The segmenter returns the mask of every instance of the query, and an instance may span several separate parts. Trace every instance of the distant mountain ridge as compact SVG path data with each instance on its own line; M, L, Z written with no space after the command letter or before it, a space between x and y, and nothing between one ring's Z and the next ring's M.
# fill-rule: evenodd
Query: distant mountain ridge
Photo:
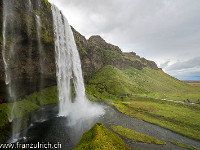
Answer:
M82 65L83 72L85 75L94 73L104 66L107 65L111 65L121 70L124 69L131 67L135 68L140 70L145 67L149 67L153 69L159 69L156 63L152 61L141 58L134 52L122 52L120 48L119 47L106 42L103 38L98 35L94 35L89 38L88 40L82 35L72 27L72 32L73 30L75 40L80 54Z

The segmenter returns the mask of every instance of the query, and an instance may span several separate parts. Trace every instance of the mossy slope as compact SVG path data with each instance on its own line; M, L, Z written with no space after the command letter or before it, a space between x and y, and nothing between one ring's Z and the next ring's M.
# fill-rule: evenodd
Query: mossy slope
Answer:
M155 70L147 67L140 70L131 67L127 69L121 70L109 65L105 66L95 73L86 79L87 86L86 87L89 94L100 98L102 94L105 95L105 92L112 95L122 96L131 95L145 96L157 98L163 98L167 99L180 100L182 101L187 99L187 98L195 102L199 99L200 88L191 86L177 79L172 77L165 73L160 69Z
M16 119L20 119L22 120L22 124L21 128L23 129L26 128L28 119L28 115L39 108L40 106L50 104L57 103L58 99L57 92L57 87L55 86L51 86L53 87L49 87L38 92L36 92L25 97L24 99L14 103L6 103L0 104L0 119L1 117L0 126L0 142L6 140L7 137L5 136L8 136L10 129L9 130L10 124L8 118L9 114L7 113L10 113L9 108L14 108L13 110L14 118L14 122ZM12 106L15 105L15 107Z
M130 148L126 147L123 142L121 138L120 138L115 134L109 131L103 124L99 123L97 123L89 130L84 133L77 146L74 150L130 150Z

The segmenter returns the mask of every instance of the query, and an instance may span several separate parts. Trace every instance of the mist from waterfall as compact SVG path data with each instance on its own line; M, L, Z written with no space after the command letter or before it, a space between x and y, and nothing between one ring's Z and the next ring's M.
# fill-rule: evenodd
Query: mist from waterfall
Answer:
M71 28L67 20L62 13L56 6L52 4L52 9L54 24L55 57L56 57L56 67L57 83L59 95L59 116L67 116L69 119L72 125L83 119L94 117L104 114L104 109L101 107L88 101L85 95L85 89L82 74L81 64L79 55ZM73 99L72 93L74 87L75 92L75 96Z

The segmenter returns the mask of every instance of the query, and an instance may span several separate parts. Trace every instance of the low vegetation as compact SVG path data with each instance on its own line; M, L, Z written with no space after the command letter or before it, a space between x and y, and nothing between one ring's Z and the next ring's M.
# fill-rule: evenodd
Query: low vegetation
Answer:
M200 88L191 86L170 76L159 69L157 70L147 67L140 70L131 67L124 70L120 70L112 66L107 65L103 67L97 72L86 79L86 83L87 83L86 87L89 95L94 95L94 97L103 97L100 95L109 95L107 94L120 96L131 95L144 96L163 99L183 101L187 99L192 100L192 102L198 102L198 99L200 99Z
M171 141L169 142L180 147L185 148L191 150L198 150L198 149L192 146L188 146L187 144L181 143L175 141Z
M188 84L195 87L200 87L200 82L189 82L191 83L186 83Z
M149 136L145 134L140 133L130 129L122 127L122 126L111 125L111 129L115 132L117 133L123 137L131 140L135 142L139 142L151 144L151 143L155 144L162 145L166 144L166 142L159 140L153 137Z
M9 113L8 109L14 108L12 114L14 114L14 119L21 118L39 108L39 106L45 105L48 104L55 103L58 101L57 94L57 87L55 86L41 90L40 92L36 92L32 94L25 97L24 99L14 103L6 103L0 104L0 119L1 117L0 125L0 129L7 125L9 123L8 119Z
M192 105L180 103L171 102L167 101L163 101L150 98L134 97L127 101L116 103L114 103L114 105L120 112L124 113L129 116L137 118L160 126L166 128L183 135L193 139L200 140L200 106L198 105Z
M110 150L131 150L131 149L124 145L122 139L115 134L109 131L103 124L99 123L97 123L89 130L84 133L77 146L74 150L103 150L101 149Z

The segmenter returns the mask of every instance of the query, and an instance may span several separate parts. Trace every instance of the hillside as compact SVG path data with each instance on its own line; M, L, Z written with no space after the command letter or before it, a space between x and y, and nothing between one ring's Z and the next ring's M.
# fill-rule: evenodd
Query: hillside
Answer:
M196 87L193 87L180 81L165 73L160 69L153 69L149 67L145 67L140 70L132 67L120 70L115 67L109 65L105 66L97 72L90 76L86 79L87 89L88 93L97 97L102 97L103 100L103 95L107 94L121 96L131 95L144 96L163 99L168 99L184 101L184 100L189 99L196 103L199 98L199 93L200 89Z
M124 69L131 67L135 68L140 70L145 67L149 67L154 69L158 69L158 68L155 62L141 58L134 52L123 53L119 47L106 42L103 38L98 35L94 35L89 38L88 40L82 35L78 32L72 27L72 29L78 50L80 55L82 66L83 74L86 76L94 73L106 65L111 65L121 70Z
M146 96L156 98L172 100L178 100L183 101L187 99L192 100L192 102L197 102L199 98L199 93L200 89L197 87L193 87L163 72L161 68L158 68L155 62L146 59L139 56L134 52L122 52L119 47L106 42L104 39L97 35L91 36L88 40L82 35L78 32L72 27L72 28L77 46L81 59L83 74L85 78L86 85L89 95L104 97L106 98L115 95L121 96L130 95Z

